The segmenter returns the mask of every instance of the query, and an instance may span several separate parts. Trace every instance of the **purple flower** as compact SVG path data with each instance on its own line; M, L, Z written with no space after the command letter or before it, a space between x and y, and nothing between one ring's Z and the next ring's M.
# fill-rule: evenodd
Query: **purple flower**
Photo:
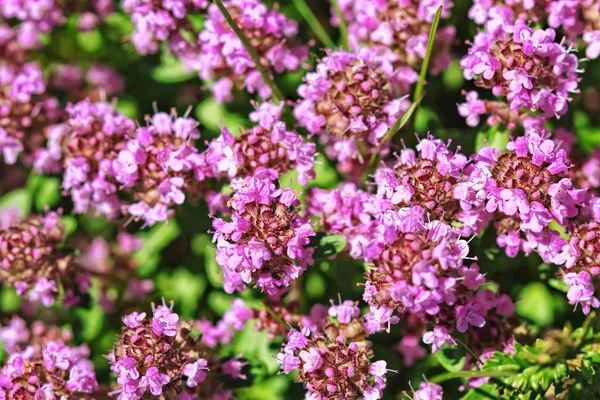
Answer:
M182 370L183 374L188 378L186 383L188 387L194 387L206 379L206 374L205 370L208 370L207 361L203 359L199 359L193 363L184 365Z
M480 328L484 326L486 322L485 318L480 314L480 308L479 304L474 303L470 303L464 306L458 306L456 309L456 313L457 321L456 325L459 332L463 333L467 331L469 325L475 326Z
M179 317L176 313L172 313L170 308L164 305L160 305L153 309L152 326L152 330L158 335L173 336L177 335L178 329L178 325Z
M164 392L162 387L170 382L169 376L160 372L156 367L150 367L143 378L142 376L141 385L145 387L149 387L150 391L154 396L159 396Z
M445 344L452 346L456 346L457 344L455 340L451 336L446 328L439 326L435 326L433 331L426 332L423 336L423 342L427 344L432 344L432 352L435 353Z

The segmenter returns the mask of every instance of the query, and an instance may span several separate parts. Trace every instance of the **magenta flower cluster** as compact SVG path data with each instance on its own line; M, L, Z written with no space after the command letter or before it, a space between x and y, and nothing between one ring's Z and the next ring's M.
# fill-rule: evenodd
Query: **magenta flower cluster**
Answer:
M278 290L287 286L301 275L308 266L313 264L312 254L315 249L309 246L310 237L316 235L307 218L300 215L297 209L300 203L292 189L280 187L277 171L259 167L254 176L246 178L237 178L232 181L233 196L229 203L231 217L229 222L219 218L212 220L215 231L213 240L217 245L216 261L223 268L225 283L224 290L229 293L244 289L248 284L252 284L271 295L277 294Z

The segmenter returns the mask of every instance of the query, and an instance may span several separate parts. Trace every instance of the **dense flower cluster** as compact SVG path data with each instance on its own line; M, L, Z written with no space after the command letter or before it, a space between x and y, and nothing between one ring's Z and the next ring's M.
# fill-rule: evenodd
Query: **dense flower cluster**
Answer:
M299 183L306 185L309 179L316 177L313 169L316 147L314 143L307 142L299 135L292 131L287 130L285 123L281 121L282 107L265 101L250 116L251 120L259 124L254 127L243 131L240 136L236 137L224 127L221 131L221 136L210 142L207 151L202 154L206 172L212 177L245 177L252 176L261 167L276 170L280 176L291 170L296 170Z
M21 65L10 63L6 65L0 61L0 149L4 162L8 164L15 164L19 156L23 153L23 162L28 165L33 164L36 151L44 147L45 137L44 132L52 130L52 125L61 121L63 116L58 99L45 94L47 83L38 64L29 62Z
M230 399L232 394L214 376L221 374L229 375L235 378L243 378L239 373L239 362L235 359L223 363L216 354L209 352L206 346L192 334L193 324L187 321L182 321L177 313L172 312L172 303L169 308L164 304L152 307L152 318L146 318L146 313L134 312L122 318L124 326L117 342L108 357L113 372L117 377L119 399L128 400L141 399L149 394L171 398Z
M257 94L265 100L271 96L271 89L264 80L244 46L215 4L211 4L208 8L207 20L204 25L204 29L199 33L197 45L192 45L182 38L171 45L171 49L178 55L189 69L197 71L203 80L212 81L211 89L217 102L231 102L233 98L232 90L235 88ZM261 65L270 72L280 73L298 70L309 57L308 47L296 43L295 37L298 33L298 24L278 11L268 9L266 5L258 0L230 0L222 2L234 21L248 40L259 58Z
M217 243L217 263L224 269L225 289L228 293L244 289L246 285L252 283L269 294L274 294L302 274L307 267L313 263L312 253L314 249L308 246L310 239L315 234L307 218L301 216L296 209L300 203L292 189L281 189L277 183L278 173L273 170L259 168L253 177L233 179L232 184L234 195L230 201L231 221L227 222L219 218L213 220L215 232L213 241Z
M360 310L352 301L346 301L338 305L333 305L329 310L329 315L336 318L336 322L329 322L323 325L320 331L312 331L307 327L302 327L298 330L293 328L289 331L286 343L277 357L284 373L288 374L293 371L298 370L298 380L306 385L308 398L323 400L334 398L376 400L382 398L382 391L385 387L387 370L385 361L372 361L373 355L369 342L365 340L366 333L359 318Z
M552 29L531 29L523 20L518 20L512 24L502 24L499 32L479 32L470 47L469 52L461 61L465 78L475 81L478 86L491 89L495 97L506 98L508 105L480 100L475 92L468 92L467 101L459 106L459 113L466 118L469 125L476 126L481 115L491 114L487 121L491 125L502 122L514 127L521 111L533 112L540 111L545 118L566 114L571 93L578 93L578 59L571 49L556 41L556 32Z
M8 359L0 371L0 397L8 399L52 399L59 398L68 400L81 399L91 399L91 394L98 389L98 385L92 363L88 359L90 351L86 345L78 346L70 346L71 333L57 327L47 326L37 320L28 329L26 321L14 315L9 324L0 330L0 337L4 343L4 347L8 354Z
M362 54L349 53L344 51L335 51L329 53L317 66L315 72L308 73L298 91L302 99L294 109L294 113L300 124L313 134L319 135L322 143L326 145L326 153L328 157L337 159L341 163L340 168L346 172L351 172L354 160L362 161L371 155L395 121L408 107L409 103L394 87L381 67L381 63L368 53Z
M50 32L55 28L68 22L66 14L79 13L78 28L84 32L95 27L102 19L115 10L114 0L94 0L87 2L63 2L54 0L40 1L27 1L1 0L0 5L0 19L13 20L17 22L15 29L17 40L22 48L38 48L41 44L41 36Z
M595 309L600 309L600 155L597 138L600 106L596 60L600 55L600 0L475 0L467 5L449 0L338 0L313 9L303 0L281 4L259 0L0 0L0 342L0 399L36 400L119 399L229 400L238 397L285 398L304 386L307 400L375 400L394 395L388 372L402 364L400 381L438 369L432 383L467 376L459 390L467 399L480 396L592 398L600 334ZM440 400L453 385L431 384L423 374L423 382L400 394L412 400ZM138 311L152 296L175 298L177 303L153 305L150 313ZM458 101L458 113L446 115L447 105ZM291 388L280 370L301 384ZM318 40L330 48L310 48ZM322 304L337 292L339 301ZM301 14L304 26L289 18ZM463 49L460 62L452 56Z
M181 0L177 1L161 0L123 0L122 4L126 13L130 14L131 20L135 26L135 29L131 36L131 40L137 51L143 55L157 52L161 43L170 39L181 29L185 29L189 28L189 23L186 18L188 13L195 12L206 6L208 0Z
M118 183L115 178L114 162L121 150L125 148L128 138L135 130L135 123L116 111L113 105L101 102L92 104L88 99L77 103L68 105L66 109L69 117L68 121L55 129L49 137L47 148L36 169L43 171L52 171L64 169L62 188L70 194L74 204L74 211L78 213L95 212L103 214L110 218L114 218L119 215L122 202L117 195Z
M201 137L194 119L178 117L173 114L159 113L147 118L149 125L136 130L133 138L129 139L119 152L112 165L115 180L126 190L132 192L135 203L128 205L126 210L132 217L142 219L148 226L165 220L173 214L173 206L183 204L186 198L186 193L192 196L197 195L199 188L198 176L199 158L192 141Z
M438 7L443 7L441 18L445 19L449 18L453 3L448 0L378 0L374 1L366 0L355 1L351 0L341 0L339 4L344 18L348 25L350 46L354 49L365 47L372 49L377 58L381 59L383 67L394 83L400 85L406 90L418 80L418 71L425 57L430 28ZM453 26L439 28L435 37L431 70L435 75L446 69L452 59L450 48L457 32ZM334 25L339 23L336 15L333 19Z
M461 153L454 153L440 140L431 137L420 141L416 148L418 155L411 149L405 149L400 152L397 163L391 168L381 168L376 171L374 178L377 185L377 194L384 199L389 199L392 204L400 209L407 207L418 206L424 209L430 218L451 221L459 219L460 206L457 198L461 195L457 189L458 183L462 176L462 172L467 162L467 158ZM475 221L464 221L466 234L471 233Z
M31 216L21 220L16 213L10 212L3 214L0 235L0 280L4 286L14 287L19 295L23 296L34 302L42 304L47 307L52 307L61 289L66 293L65 303L72 305L76 300L73 290L76 286L84 293L89 286L89 280L86 274L76 268L72 261L72 257L62 246L66 236L64 226L60 220L60 214L51 211L44 216Z

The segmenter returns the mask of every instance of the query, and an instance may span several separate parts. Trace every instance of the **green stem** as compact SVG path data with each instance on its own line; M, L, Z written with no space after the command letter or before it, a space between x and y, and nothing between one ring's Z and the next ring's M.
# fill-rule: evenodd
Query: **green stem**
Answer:
M312 30L322 43L327 47L333 49L337 47L334 42L329 36L324 28L320 22L306 2L306 0L292 0L295 6L311 28Z
M478 363L482 366L484 365L484 363L479 357L479 356L474 353L464 342L457 338L454 338L454 340L458 343L468 352L473 356Z
M414 112L415 112L423 97L423 95L416 99L400 118L398 118L394 124L390 128L370 158L369 165L373 166L381 149L387 141L391 140L392 137L407 124Z
M483 371L469 371L449 372L440 374L429 379L430 382L435 383L441 383L450 380L458 378L471 378L484 377L497 378L508 377L516 375L519 372L513 369L514 370L505 370Z
M436 32L440 21L441 15L443 8L441 5L436 12L432 24L429 35L426 54L421 67L419 79L417 83L413 97L413 101L420 97L422 93L424 88L424 84L427 73L429 62L430 60Z
M243 44L246 50L254 62L256 68L260 73L263 79L270 88L272 93L271 96L274 102L278 103L284 99L284 97L282 93L275 83L271 78L260 61L259 57L254 49L239 27L235 22L223 4L221 0L213 0L221 12L222 14Z
M347 25L342 12L341 8L340 8L337 0L331 0L332 5L339 22L340 36L341 45L345 50L349 50L348 39L348 30Z

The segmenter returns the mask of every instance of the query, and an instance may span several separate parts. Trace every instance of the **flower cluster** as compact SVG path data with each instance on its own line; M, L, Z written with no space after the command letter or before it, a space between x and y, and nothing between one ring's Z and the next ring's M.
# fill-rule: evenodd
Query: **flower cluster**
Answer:
M592 308L596 308L600 307L600 300L594 296L595 290L593 279L600 273L600 264L597 263L600 259L600 224L596 221L592 221L587 223L574 223L568 227L567 231L570 236L568 240L561 240L557 247L562 243L558 256L554 257L552 261L557 264L563 266L564 273L563 280L570 287L567 296L570 304L580 305L584 313L588 314Z
M556 254L559 236L556 231L549 229L549 225L553 220L564 227L568 221L579 214L579 207L583 206L585 191L576 188L567 176L566 151L562 149L556 149L556 144L551 140L543 138L535 132L530 132L526 135L510 141L505 152L485 147L474 157L477 162L469 172L472 176L466 185L464 206L480 210L483 219L488 219L491 214L499 234L498 243L512 258L521 250L529 253L534 249L544 257L551 257ZM526 234L525 238L521 238L521 233Z
M73 264L71 255L61 248L66 235L64 226L60 219L60 213L50 212L43 216L31 216L21 220L15 215L3 215L3 223L0 232L0 279L4 285L14 287L19 295L23 296L34 302L43 304L46 308L53 305L59 293L59 289L63 289L65 293L65 305L72 305L77 301L73 291L76 286L84 293L89 286L89 278Z
M416 148L418 155L411 149L403 149L399 154L398 160L392 168L381 168L376 171L374 178L377 185L377 193L381 198L389 199L392 204L400 209L407 207L420 206L431 219L450 221L459 219L460 207L458 197L457 185L463 174L463 170L467 162L467 158L459 152L454 153L449 149L447 144L430 136L429 138L421 139ZM472 230L468 223L475 221L465 221L465 234L471 234Z
M88 31L95 27L102 19L115 10L114 0L94 0L87 2L63 2L55 0L39 1L27 1L1 0L0 5L0 18L8 20L12 20L16 22L14 29L18 43L22 47L28 49L41 47L41 35L50 33L54 28L64 25L67 21L67 15L79 12L78 27L81 31Z
M250 116L251 120L259 124L255 127L243 131L239 137L235 137L224 127L221 132L221 136L211 142L203 154L205 169L212 177L219 177L224 175L228 178L253 176L257 169L262 167L276 170L280 176L294 169L298 175L298 182L304 185L316 175L313 168L316 149L315 144L308 142L297 133L287 130L285 123L281 121L282 107L265 101Z
M219 360L218 356L209 352L207 347L193 333L193 323L180 320L180 316L172 311L173 304L169 307L164 304L152 307L152 318L146 318L146 313L133 312L122 319L125 325L114 347L108 357L113 372L117 377L119 399L132 400L144 398L148 395L170 398L215 398L230 399L231 393L212 375L223 374L230 375L235 378L243 378L239 373L239 361L233 359L224 363Z
M37 169L52 170L52 162L61 165L64 169L62 188L72 197L75 213L95 212L103 214L112 219L119 215L122 203L117 194L118 183L116 179L115 162L121 150L125 148L128 139L135 131L135 123L115 110L113 105L101 102L92 104L88 99L77 103L68 105L66 109L69 117L68 122L59 127L49 139L46 152L43 159L48 161Z
M265 100L271 96L271 89L264 80L244 46L215 4L208 6L208 15L203 30L198 36L198 48L192 48L183 41L173 47L190 69L197 70L202 79L215 81L212 85L212 93L218 102L232 102L232 88L244 89L251 93L256 93ZM309 55L308 48L296 43L295 37L298 33L298 26L296 22L288 19L280 12L268 9L266 5L258 0L230 0L222 2L234 21L248 40L259 58L261 65L269 71L279 73L298 70Z
M59 398L69 400L92 398L90 394L99 389L92 363L88 359L90 351L86 345L76 347L68 345L72 334L57 327L47 326L37 320L29 329L26 325L25 321L15 316L8 325L0 330L0 336L8 353L8 359L0 371L0 397L8 399L52 399Z
M219 218L212 220L215 231L213 241L217 243L217 263L224 269L225 289L228 293L244 289L247 284L253 283L262 290L270 294L274 294L302 274L308 265L312 265L313 261L312 254L314 249L308 246L310 239L315 234L307 218L301 217L296 209L300 203L292 189L281 189L277 183L277 171L259 168L253 177L233 179L232 184L234 195L230 201L231 221L227 222Z
M336 318L335 322L328 322L323 325L321 331L313 331L305 326L298 330L293 328L289 331L287 340L277 358L284 373L288 374L293 371L298 371L298 380L306 385L308 398L323 400L332 398L376 400L382 398L382 391L385 387L387 370L385 361L372 361L373 355L370 342L365 340L366 334L359 316L361 311L352 301L346 301L338 305L333 305L329 310L329 316Z
M23 152L23 163L30 165L34 163L36 157L35 153L44 146L45 138L45 132L52 130L52 126L62 120L63 114L57 98L45 94L47 84L40 67L37 63L12 64L4 65L0 61L0 149L5 163L14 164Z
M467 102L459 106L459 113L466 118L469 125L475 126L479 121L479 116L486 113L494 113L487 122L491 124L502 122L509 124L514 123L521 111L535 112L539 110L545 118L563 115L567 111L570 93L578 93L579 72L577 58L570 49L555 41L556 33L553 29L533 29L520 19L510 25L502 24L503 30L496 34L489 32L480 32L475 38L467 55L460 61L466 78L474 81L478 86L491 89L495 97L505 97L508 102L507 106L487 104L473 92L467 93Z
M576 45L581 37L587 47L586 52L586 56L591 59L596 59L600 54L600 2L597 0L584 0L578 1L558 0L554 0L549 2L547 9L548 13L548 23L552 28L557 29L560 27L567 36L570 42Z
M405 91L418 80L418 71L425 57L429 34L436 11L440 6L444 7L440 18L446 19L450 17L450 11L453 6L452 2L448 0L379 0L375 1L367 0L354 1L350 0L341 0L339 4L344 18L348 25L349 37L349 44L354 49L364 47L373 49L377 58L381 59L386 72L391 76L394 83L403 87ZM453 26L439 28L435 37L431 70L435 75L445 70L452 59L450 48L457 32ZM333 19L334 24L340 24L336 15Z
M333 51L320 61L315 72L308 73L298 91L302 99L294 109L294 113L300 124L312 134L317 134L325 145L328 157L336 159L341 163L340 168L347 173L352 171L354 161L369 157L381 142L388 130L402 113L408 108L409 101L401 97L381 68L381 64L364 54L349 53L344 51Z
M187 195L197 196L200 189L197 177L201 174L197 172L200 165L200 160L193 141L201 136L193 119L177 117L173 111L171 115L164 113L157 113L151 117L147 117L148 126L136 129L133 139L129 139L119 151L111 167L114 178L124 190L132 192L135 203L126 206L126 212L134 218L141 219L150 226L158 222L166 221L168 217L173 215L172 207L183 204Z
M135 26L135 29L131 36L131 40L137 51L142 55L154 53L158 51L161 42L167 41L181 29L189 29L190 27L186 17L189 13L197 11L206 6L208 0L180 0L176 1L164 0L123 0L123 7L126 13L130 14L131 20Z

